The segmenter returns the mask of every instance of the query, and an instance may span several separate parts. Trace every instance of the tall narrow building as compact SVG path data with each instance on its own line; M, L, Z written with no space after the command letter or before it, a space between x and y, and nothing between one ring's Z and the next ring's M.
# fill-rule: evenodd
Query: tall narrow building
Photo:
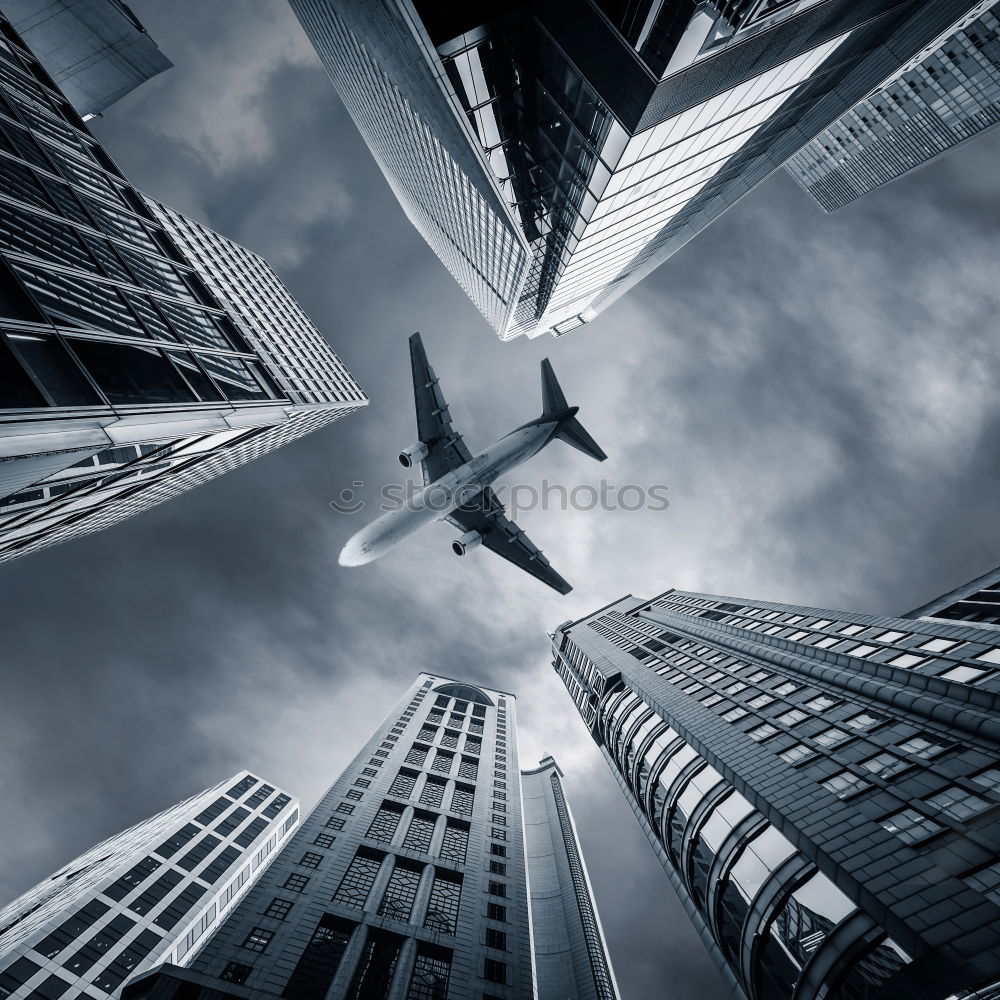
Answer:
M997 0L980 0L976 7L938 41L930 53L924 51L902 68L893 81L854 107L792 157L785 168L794 179L828 213L892 181L933 162L995 129L1000 123L1000 11Z
M422 673L304 822L295 837L186 970L168 964L126 987L126 1000L217 1000L223 996L318 1000L347 997L357 1000L524 1000L535 997L531 928L538 915L529 908L528 877L544 877L562 897L546 911L563 929L561 938L546 937L545 968L569 990L559 997L612 1000L617 994L597 991L582 970L593 959L604 982L614 984L567 809L530 800L527 862L516 741L515 698L504 693ZM559 953L566 942L578 952L568 957Z
M940 1000L1000 982L1000 640L991 628L927 618L891 618L668 590L652 600L626 597L578 621L564 623L552 635L553 663L692 921L734 993L752 1000L895 1000Z
M96 1000L119 995L124 981L165 961L187 964L213 928L231 912L288 840L298 823L298 802L245 770L94 847L0 910L0 996L14 1000Z
M161 51L134 13L123 0L4 0L3 11L73 107L85 120L95 116L148 80L171 67L172 63Z
M539 768L520 772L529 901L533 933L533 954L538 998L558 1000L619 1000L619 994L574 822L562 786L563 773L550 755L541 761Z
M365 396L305 314L263 260L206 228L140 196L128 183L6 21L0 16L0 543L0 562L97 530L213 478L366 404Z
M438 0L289 0L336 88L408 217L502 339L569 331L592 319L665 260L975 6L974 0L788 0L639 0L630 4L607 0L442 3Z

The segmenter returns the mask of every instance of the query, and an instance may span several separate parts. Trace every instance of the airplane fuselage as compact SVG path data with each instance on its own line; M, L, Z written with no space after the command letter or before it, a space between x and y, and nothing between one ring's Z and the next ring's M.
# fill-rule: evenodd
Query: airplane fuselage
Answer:
M427 523L445 518L461 505L474 501L483 488L491 485L500 477L530 459L551 441L563 420L577 412L575 407L551 419L541 419L517 428L474 457L404 499L400 507L386 512L354 535L344 547L339 560L341 565L354 566L372 562Z

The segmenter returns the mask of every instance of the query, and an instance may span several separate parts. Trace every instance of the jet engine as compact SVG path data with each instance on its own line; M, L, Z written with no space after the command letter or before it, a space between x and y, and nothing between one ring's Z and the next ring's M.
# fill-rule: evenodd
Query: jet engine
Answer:
M428 450L427 445L421 442L410 445L398 454L398 460L402 467L408 469L414 465L423 461L428 456Z
M459 556L463 556L470 550L482 543L483 536L478 530L470 530L456 540L452 542L452 551Z

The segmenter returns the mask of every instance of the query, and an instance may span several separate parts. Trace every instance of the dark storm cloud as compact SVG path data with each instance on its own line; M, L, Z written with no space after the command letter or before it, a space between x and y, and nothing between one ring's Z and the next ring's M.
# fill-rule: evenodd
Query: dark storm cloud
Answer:
M0 897L11 897L91 843L247 765L312 803L418 669L485 682L517 692L523 765L551 750L562 763L624 996L704 1000L723 996L722 985L548 663L545 631L628 592L650 596L671 586L884 613L899 612L995 564L1000 553L995 252L1000 137L990 138L832 217L824 217L783 174L771 179L595 323L563 339L501 344L413 230L408 226L283 2L232 0L225 4L132 2L175 67L108 113L95 129L136 184L267 256L371 396L368 409L111 531L0 568L5 614L5 687L0 716L6 783ZM415 437L405 336L419 327L459 428L475 447L539 411L538 360L548 354L583 422L611 457L601 466L558 444L523 470L525 481L669 483L673 502L667 512L530 512L519 521L577 589L563 600L484 551L459 561L449 553L450 529L435 525L380 563L352 571L336 566L336 552L363 520L331 512L326 501L358 479L370 504L384 483L399 481L395 452Z

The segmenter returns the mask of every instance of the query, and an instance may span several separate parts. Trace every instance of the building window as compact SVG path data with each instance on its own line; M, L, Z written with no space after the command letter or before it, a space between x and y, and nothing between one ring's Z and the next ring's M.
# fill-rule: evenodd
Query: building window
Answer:
M414 744L407 753L405 760L406 763L418 766L422 766L426 759L430 747Z
M336 839L333 835L322 833L318 833L314 840L313 844L322 848L327 849L332 847Z
M869 730L884 720L880 717L867 712L863 712L848 719L845 724L850 728L864 731Z
M422 789L419 799L420 803L423 805L435 808L441 806L445 789L447 783L440 779L433 778L429 776L426 781Z
M498 857L507 857L507 849L504 845L498 844L491 844L491 854Z
M742 708L734 708L723 714L722 718L726 721L732 723L740 720L749 714L747 710Z
M379 870L384 855L364 851L360 849L352 860L334 896L334 900L359 909L363 908Z
M469 828L465 825L448 821L445 830L440 853L441 857L456 864L464 864L466 860L469 835Z
M275 932L263 928L255 927L249 932L241 947L254 952L263 953L266 949Z
M417 772L402 769L393 780L388 790L388 794L402 798L408 798L412 792L418 776Z
M794 745L779 753L779 755L782 759L791 764L796 764L815 754L815 750L804 744L800 743Z
M491 816L491 821L496 824L505 825L507 824L507 820L505 816L494 812Z
M747 703L751 708L758 709L765 707L776 700L773 696L766 694L760 694L752 699Z
M371 930L365 944L353 978L346 995L354 1000L383 1000L388 996L391 983L396 967L403 938L393 934Z
M913 843L937 833L944 829L941 825L911 808L906 808L885 818L880 821L882 826L891 833L895 834L906 843Z
M309 881L308 877L298 874L293 873L288 876L282 887L298 893L302 892Z
M860 766L884 779L897 774L906 769L909 765L905 762L890 752L883 752L861 761Z
M354 785L364 789L367 789L371 784L370 780L363 778L357 778L354 783Z
M826 779L821 782L823 786L841 798L845 798L870 787L870 783L854 773L845 770Z
M817 712L822 712L838 704L840 699L825 694L821 694L811 699L805 703L807 708L811 709Z
M434 758L432 765L432 770L440 773L449 774L455 754L442 750L438 750Z
M443 747L451 749L456 749L458 745L459 736L458 732L446 729L442 737L441 744Z
M750 730L748 733L751 739L760 742L765 740L779 732L777 727L769 723L764 723Z
M344 820L338 817L330 817L325 824L326 827L337 830L342 830L345 824Z
M464 815L471 815L473 809L475 788L462 785L456 785L453 792L450 809L454 812Z
M435 827L435 818L429 814L415 813L412 818L401 847L417 852L424 853L429 851Z
M348 814L353 814L355 807L353 804L345 802L341 802L336 809L337 813Z
M384 762L383 760L376 757L374 757L369 760L369 764L377 768L383 766Z
M789 727L793 727L807 718L808 718L808 713L800 709L796 708L788 711L777 717L778 722Z
M411 867L397 861L378 908L378 914L404 922L408 921L421 876L421 868Z
M950 786L926 798L926 804L941 811L952 818L960 821L964 821L990 807L992 805L980 797L957 786Z
M325 914L321 919L309 942L305 947L282 995L287 1000L313 1000L326 994L338 968L354 925L330 914Z
M493 903L487 903L487 918L503 922L507 922L507 911L504 905Z
M507 893L505 884L492 880L490 880L488 884L488 893L497 897L506 898Z
M318 868L323 859L323 856L317 853L311 852L305 852L303 856L298 863L301 866L314 869Z
M362 772L362 774L370 777L377 776L378 773L376 769L369 767L365 767Z
M486 928L486 942L487 947L505 951L507 950L506 933L492 928Z
M1000 795L1000 768L996 767L991 767L971 777L972 781L993 792Z
M392 840L402 816L402 809L392 803L384 802L376 814L366 833L367 838L387 843Z
M229 962L221 974L220 979L238 984L245 983L253 967L244 964L233 962Z
M506 965L504 962L486 958L484 961L484 978L489 981L501 984L506 984Z
M363 794L361 791L351 788L346 793L346 798L351 800L358 801L363 798Z
M470 780L476 780L478 772L478 760L464 756L460 758L459 773L459 777Z
M928 733L920 733L898 744L901 750L914 756L925 759L931 758L945 751L948 747L945 743Z
M274 897L262 915L278 920L284 920L293 905L293 902L279 897Z
M450 935L456 935L461 896L462 880L460 876L441 870L436 869L423 927L427 929Z
M506 864L501 862L491 860L489 863L489 871L494 874L505 876L507 875Z
M830 728L811 737L823 747L833 747L837 746L851 738L850 734L842 730L835 728Z
M500 828L494 827L491 830L491 835L494 840L499 840L504 841L507 839L507 835L506 831Z
M787 696L799 690L799 686L791 682L784 682L775 689L774 690L774 694L781 696Z
M447 995L451 968L450 953L442 949L435 949L429 945L419 945L417 954L409 987L405 1000L443 1000Z

